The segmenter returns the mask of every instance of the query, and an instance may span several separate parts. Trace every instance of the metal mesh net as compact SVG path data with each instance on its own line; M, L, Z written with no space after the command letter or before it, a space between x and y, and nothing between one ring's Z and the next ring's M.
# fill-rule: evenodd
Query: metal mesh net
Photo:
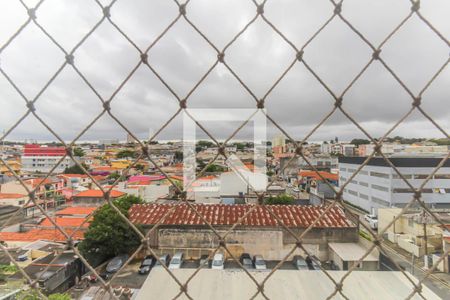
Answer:
M298 248L309 254L304 244L304 238L325 215L335 207L340 207L347 211L353 211L343 197L343 192L347 185L373 157L380 156L388 164L414 193L412 198L386 228L380 228L376 233L361 222L371 236L371 246L358 262L351 267L343 277L337 280L326 270L321 268L335 287L328 300L338 294L343 298L348 299L343 290L347 278L372 250L376 248L388 258L393 255L385 245L383 234L413 205L417 205L438 223L444 225L438 216L423 202L421 193L426 184L444 164L450 155L450 151L427 177L418 188L409 181L382 151L385 140L404 120L414 112L418 112L431 122L446 138L450 138L449 134L422 108L421 97L449 64L449 58L428 81L418 93L414 93L386 61L382 53L383 48L414 15L450 48L449 40L421 13L420 0L410 2L410 10L405 12L405 16L379 44L374 44L354 25L346 17L343 8L343 1L330 0L329 18L319 26L304 44L298 45L291 41L268 17L266 1L258 2L254 0L254 16L229 41L224 47L218 47L212 41L190 17L189 8L193 1L179 2L175 0L173 7L176 16L146 48L141 47L116 23L112 9L119 1L114 0L108 5L95 1L101 16L92 28L70 49L65 48L46 29L39 21L37 16L45 0L41 0L31 8L23 1L19 1L28 14L28 18L0 48L0 56L27 27L35 26L65 55L65 61L33 97L28 97L15 82L5 69L0 66L0 72L23 100L27 108L26 112L0 137L0 141L5 140L29 115L33 115L66 149L66 155L57 163L59 164L67 157L74 161L102 192L105 200L141 239L142 243L124 265L122 270L143 250L158 257L159 250L150 243L149 237L179 205L187 205L191 211L201 219L214 234L218 241L218 247L208 254L211 259L218 250L226 252L245 272L253 282L256 288L252 299L258 297L269 298L264 285ZM290 229L272 208L264 204L265 192L256 192L258 203L253 206L230 228L224 232L217 230L188 198L186 190L193 182L188 183L184 189L177 185L152 158L148 145L178 116L188 108L191 95L202 85L210 73L219 65L225 67L236 80L240 86L254 101L255 109L263 111L268 121L281 131L295 147L295 155L289 160L291 162L301 157L334 192L336 196L316 220L299 235ZM375 145L374 150L344 184L337 188L329 183L311 162L311 157L305 154L304 143L333 115L339 111ZM263 110L270 94L296 65L303 65L333 99L328 112L301 141L295 139L267 112ZM411 104L407 112L380 138L376 139L365 130L343 106L346 95L372 64L380 64L410 97ZM110 196L113 189L141 159L148 159L160 173L165 175L181 196L177 204L165 213L146 235L140 230L117 208ZM120 177L108 188L103 187L74 156L74 149L77 141L104 115L108 115L128 134L136 140L140 149L139 155ZM252 89L227 60L229 51L244 33L248 31L256 21L262 21L274 31L292 51L291 61L270 87L261 97ZM178 109L145 144L127 127L127 122L120 119L111 105L117 95L127 84L136 72L142 68L149 69L165 87L179 105ZM183 21L202 38L216 54L216 59L195 84L183 95L179 94L149 61L149 51L163 39L175 25ZM261 209L277 221L277 225L295 240L294 246L282 260L268 272L264 280L260 281L247 271L230 249L226 241L228 237L253 211ZM102 105L102 111L89 122L70 143L65 142L52 127L45 122L36 106L41 97L66 68L73 69ZM354 39L359 39L369 48L372 54L367 58L367 62L342 92L338 93L316 72L305 57L308 47L334 19L342 22L354 35ZM77 54L79 49L102 24L110 24L135 50L139 61L132 67L130 72L109 97L104 97L77 66ZM110 284L120 272L116 273L111 279L105 280L100 277L97 270L90 265L73 243L73 237L82 226L70 232L60 226L38 203L36 193L44 182L31 189L4 159L0 157L0 163L6 167L29 193L29 201L3 224L2 229L8 226L17 215L21 213L28 203L34 203L41 212L66 239L67 248L75 252L90 271L98 277L104 289L108 291L113 298L117 298ZM224 142L220 142L199 122L193 120L216 145L218 149L217 155L196 175L201 177L219 156L229 158L225 146L250 120L245 121ZM447 250L435 264L417 281L413 280L402 270L411 286L411 291L407 299L418 296L425 298L422 294L422 284L433 272L442 259L449 254ZM193 280L203 266L197 268L185 282L181 280L163 264L165 270L179 286L179 293L175 298L184 296L190 299L189 286L196 284ZM37 291L42 299L47 297L38 289L38 279L32 279L14 259L6 246L0 244L2 250L16 266L31 288ZM44 177L54 176L57 165ZM403 270L393 258L392 263L399 269ZM358 217L354 215L354 221L358 222ZM58 254L53 261L58 260Z

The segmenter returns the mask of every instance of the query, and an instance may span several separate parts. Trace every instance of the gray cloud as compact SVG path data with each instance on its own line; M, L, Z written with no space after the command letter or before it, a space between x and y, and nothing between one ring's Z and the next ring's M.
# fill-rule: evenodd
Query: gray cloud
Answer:
M225 60L258 98L262 97L295 58L295 51L260 18L225 51ZM267 113L294 138L301 139L333 108L333 98L302 64L298 62L266 99ZM344 97L343 108L374 136L381 136L411 108L412 99L378 61L374 62ZM415 95L449 58L449 47L415 15L382 48L381 56ZM216 61L216 52L181 18L175 26L149 51L149 62L182 99ZM340 94L370 59L373 51L339 19L335 18L304 50L304 59L336 94ZM108 99L140 60L139 53L112 25L105 21L75 53L75 64L104 99ZM154 132L178 110L178 101L146 66L141 66L111 102L112 113L140 138L147 138L150 130ZM65 140L70 140L102 110L101 101L68 65L36 102L37 113ZM0 54L1 66L28 98L33 98L64 61L64 54L32 23ZM254 15L256 8L251 1L222 1L194 0L187 5L187 14L194 24L221 50ZM47 1L37 11L37 21L69 52L103 15L94 1ZM111 9L112 20L142 49L146 49L178 14L178 8L170 1L119 1ZM314 33L334 12L330 1L283 1L267 1L264 15L300 49ZM389 1L345 0L342 14L377 47L410 11L410 1ZM219 64L188 99L188 106L194 108L254 108L256 102L223 65ZM448 66L422 96L423 108L448 132L450 128L450 71ZM4 77L0 75L0 129L8 129L26 110L25 103ZM310 139L315 141L337 137L342 140L364 136L341 112L336 112ZM28 16L19 2L3 1L0 5L2 24L0 28L0 45L4 44ZM448 40L450 36L449 1L422 1L421 11ZM438 137L443 136L420 113L413 113L392 135ZM50 140L54 137L30 115L7 139L17 140L30 139ZM81 139L124 138L126 134L109 116L104 116ZM180 115L160 134L159 139L177 139L182 137L182 119ZM232 122L222 124L208 122L204 125L221 139L240 124ZM250 138L253 132L250 123L236 138ZM269 122L269 136L280 132Z

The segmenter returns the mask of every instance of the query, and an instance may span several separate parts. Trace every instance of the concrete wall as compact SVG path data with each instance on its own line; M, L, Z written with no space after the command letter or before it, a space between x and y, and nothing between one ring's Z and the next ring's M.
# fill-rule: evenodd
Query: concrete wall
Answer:
M226 238L226 242L227 246L234 255L239 256L242 252L247 252L251 254L261 254L265 259L272 260L276 260L283 259L295 245L296 239L285 231L278 228L237 228L230 233ZM204 228L169 228L161 228L150 237L150 242L157 247L168 249L174 248L183 249L214 249L218 247L219 243L219 239L210 229ZM304 246L310 254L315 255L322 260L328 260L328 242L357 242L358 238L358 233L356 228L344 229L313 229L306 234L304 238ZM227 229L219 228L218 231L221 236L226 233ZM293 230L298 237L305 229ZM297 249L292 255L299 254L304 254L301 249Z

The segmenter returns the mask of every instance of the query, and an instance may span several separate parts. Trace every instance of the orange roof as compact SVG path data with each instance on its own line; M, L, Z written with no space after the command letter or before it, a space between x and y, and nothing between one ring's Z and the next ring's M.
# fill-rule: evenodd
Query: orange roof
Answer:
M27 195L22 194L10 193L0 193L0 199L14 199L26 197Z
M76 178L80 177L82 178L89 177L85 174L60 174L62 175L58 175L58 177L63 177Z
M98 208L96 207L87 207L76 206L72 207L68 207L62 210L56 212L56 215L88 215L95 211Z
M38 186L38 185L42 183L42 185L50 184L54 183L58 183L58 181L54 181L49 178L44 179L46 180L39 178L34 178L25 180L24 181L25 184L29 184L34 188Z
M55 229L33 229L26 232L0 232L0 241L17 241L30 242L40 240L44 240L58 242L65 242L67 239L59 230ZM76 231L72 237L76 240L84 239L84 232L80 231ZM64 230L68 235L72 234L75 230Z
M338 175L336 174L331 173L323 171L317 171L319 172L313 171L300 171L299 174L300 176L305 177L311 177L317 180L324 180L318 175L320 174L323 178L331 180L338 180Z
M172 179L179 180L179 181L183 181L183 176L171 175L173 176L168 176Z
M81 226L84 227L88 227L89 225L89 221L85 222L85 218L64 217L58 217L53 220L54 221L55 221L58 226L63 227L77 227ZM45 218L39 225L39 226L48 227L54 227L54 225L50 220L49 218Z
M103 192L100 190L85 190L73 196L76 197L92 197L99 198L104 197ZM116 190L112 190L110 194L111 197L114 198L120 197L127 194Z

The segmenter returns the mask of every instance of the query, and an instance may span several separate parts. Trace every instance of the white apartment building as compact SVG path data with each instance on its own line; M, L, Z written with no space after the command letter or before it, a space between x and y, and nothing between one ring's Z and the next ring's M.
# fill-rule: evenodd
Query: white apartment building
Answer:
M55 165L61 158L61 156L22 156L21 160L22 164L21 171L34 172L38 172L45 173L50 172ZM65 157L59 165L58 165L54 171L54 173L62 173L65 168L73 166L75 164L69 157Z
M413 197L413 193L408 186L399 176L391 166L381 157L376 157L371 159L367 165L351 180L344 190L343 196L344 200L375 214L377 214L377 208L394 207L404 207ZM450 207L450 160L448 160L426 184L422 192L422 200L431 207L438 208L443 208ZM390 158L393 165L397 167L414 188L418 188L439 163L441 162L442 158L436 157L394 157ZM342 186L367 158L363 157L341 157L339 160L339 185Z

